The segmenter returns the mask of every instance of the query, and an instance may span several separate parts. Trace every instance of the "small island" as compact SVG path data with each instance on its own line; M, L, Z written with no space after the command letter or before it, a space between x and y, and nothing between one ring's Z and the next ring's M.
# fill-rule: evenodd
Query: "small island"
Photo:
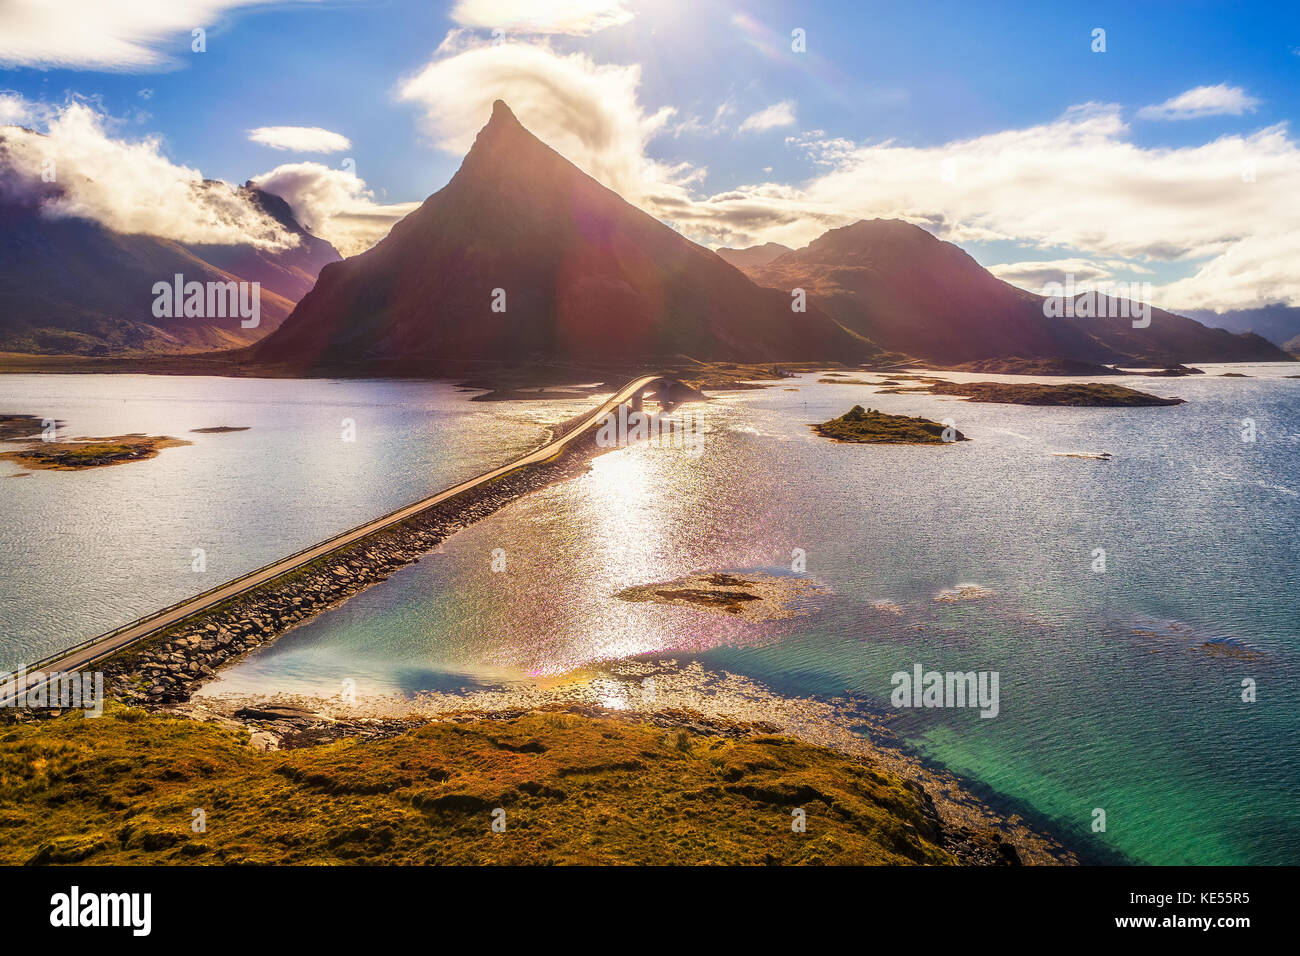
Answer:
M212 426L208 427L190 429L191 433L204 434L219 434L243 431L249 430L251 426Z
M1135 375L1147 377L1181 377L1196 374L1204 374L1204 370L1179 364L1173 364L1158 370L1146 371L1131 371L1119 370L1122 374Z
M947 367L947 371L967 372L987 374L1007 374L1061 376L1121 375L1125 373L1113 367L1081 360L1062 358L1025 358L1013 357L1003 359L993 358L968 362Z
M1163 398L1123 386L1100 383L1064 383L1058 384L979 382L959 383L932 379L927 382L924 390L930 394L962 397L975 402L1045 406L1132 407L1180 405L1186 402L1180 398Z
M0 459L10 460L30 469L69 471L109 466L155 458L163 448L190 445L190 442L165 436L147 436L140 433L103 438L80 438L64 441L33 443L19 450L0 454Z
M961 432L940 423L921 418L887 414L876 410L866 410L857 404L843 416L811 427L819 434L840 443L928 444L940 445L969 440Z

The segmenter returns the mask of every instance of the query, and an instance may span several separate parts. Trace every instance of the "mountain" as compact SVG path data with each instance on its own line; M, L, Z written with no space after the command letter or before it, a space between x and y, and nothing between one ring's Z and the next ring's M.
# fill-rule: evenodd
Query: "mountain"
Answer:
M251 245L231 245L191 244L186 248L213 266L247 280L260 282L264 292L269 290L293 303L298 302L314 285L323 267L342 258L332 244L307 232L296 220L287 202L278 196L257 188L248 183L238 191L252 204L298 238L298 245L284 250L270 251Z
M361 255L324 267L318 281L282 326L251 350L253 364L285 364L315 368L385 369L427 367L444 360L520 361L540 357L585 360L643 361L668 356L739 362L851 359L875 352L816 308L794 313L790 294L761 288L713 252L690 241L597 182L527 131L504 103L499 100L452 181L397 224L385 239Z
M777 289L806 288L815 303L843 325L886 349L902 352L930 362L953 364L995 358L1064 358L1093 362L1154 365L1216 361L1286 361L1291 357L1260 336L1211 329L1191 319L1153 308L1149 328L1134 329L1130 317L1092 318L1047 317L1043 297L997 279L960 248L904 221L877 219L830 230L804 248L744 269L757 283Z
M314 283L322 266L340 258L333 246L301 229L282 199L248 186L242 187L244 196L299 237L298 246L273 252L248 245L189 245L148 235L118 233L88 219L46 216L42 203L49 198L6 179L0 152L0 351L52 354L115 355L201 351L247 346L278 326ZM259 326L243 329L240 318L161 318L154 316L154 283L171 281L179 272L186 282L261 282ZM204 183L200 188L230 188L221 183Z
M729 263L743 270L761 267L781 256L793 251L791 248L775 242L769 242L764 244L749 247L742 249L720 248L715 250L719 256Z
M1285 348L1288 342L1300 336L1300 307L1275 305L1260 308L1236 310L1219 313L1208 310L1188 310L1187 315L1209 326L1236 332L1254 332Z

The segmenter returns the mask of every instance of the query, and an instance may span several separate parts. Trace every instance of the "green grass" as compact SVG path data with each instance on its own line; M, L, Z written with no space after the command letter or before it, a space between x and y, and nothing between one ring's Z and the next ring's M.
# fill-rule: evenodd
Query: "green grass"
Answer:
M351 741L274 753L259 753L245 746L246 734L188 720L146 714L113 704L100 719L88 719L78 713L0 728L0 863L254 863L541 864L554 863L951 863L914 791L892 775L830 750L775 736L726 737L568 713L532 713L510 720L433 723L386 741ZM806 811L807 833L792 832L792 810ZM492 833L492 810L506 811L506 832ZM191 830L194 808L206 811L206 833Z

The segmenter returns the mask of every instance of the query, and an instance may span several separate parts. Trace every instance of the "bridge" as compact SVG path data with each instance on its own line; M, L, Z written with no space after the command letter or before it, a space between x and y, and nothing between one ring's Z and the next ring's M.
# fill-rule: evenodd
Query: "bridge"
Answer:
M47 657L25 667L22 687L13 687L16 681L0 682L0 705L5 705L48 682L48 672L66 673L81 670L126 648L220 604L294 572L311 563L486 483L516 470L553 460L572 442L625 403L639 410L648 394L667 410L672 404L699 394L676 380L660 375L646 375L627 383L572 428L533 451L496 468L228 582L125 625Z
M642 410L644 397L649 396L659 403L662 409L669 411L682 402L698 396L698 392L675 379L664 377L654 379L634 394L627 403L634 410Z

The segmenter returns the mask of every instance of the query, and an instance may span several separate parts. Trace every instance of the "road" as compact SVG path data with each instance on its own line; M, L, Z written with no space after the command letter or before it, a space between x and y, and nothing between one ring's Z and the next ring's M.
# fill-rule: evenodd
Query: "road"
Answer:
M51 671L68 672L80 670L160 631L231 598L245 593L340 549L418 514L424 510L519 468L547 461L559 453L568 444L651 383L665 377L661 375L647 375L628 383L599 406L576 427L534 451L506 464L281 560L156 613L29 666L25 684L27 690L35 689ZM7 704L18 694L12 683L0 685L0 704Z

